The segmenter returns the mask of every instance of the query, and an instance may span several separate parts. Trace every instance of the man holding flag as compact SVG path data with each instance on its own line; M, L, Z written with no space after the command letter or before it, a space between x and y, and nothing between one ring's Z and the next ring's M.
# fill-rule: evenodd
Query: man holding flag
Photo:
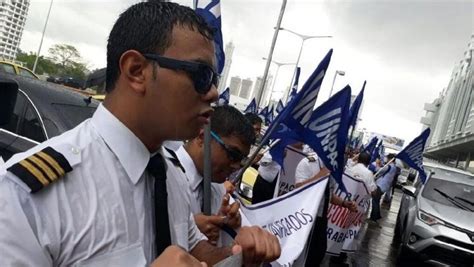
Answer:
M375 193L372 198L372 208L370 216L370 221L377 223L377 219L378 220L382 218L380 211L380 201L383 194L390 190L397 171L395 163L395 154L390 154L387 156L388 164L381 169L378 174L378 177L376 177L376 181L377 189Z

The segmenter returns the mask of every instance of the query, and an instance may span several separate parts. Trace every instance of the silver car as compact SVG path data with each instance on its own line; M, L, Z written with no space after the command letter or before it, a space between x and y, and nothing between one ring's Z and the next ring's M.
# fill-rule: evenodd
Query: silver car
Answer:
M418 181L412 186L404 186L402 189L404 193L402 197L395 230L395 235L400 242L400 262L419 260L434 263L457 266L474 266L474 174L433 163L426 163L424 167L429 177L425 184Z

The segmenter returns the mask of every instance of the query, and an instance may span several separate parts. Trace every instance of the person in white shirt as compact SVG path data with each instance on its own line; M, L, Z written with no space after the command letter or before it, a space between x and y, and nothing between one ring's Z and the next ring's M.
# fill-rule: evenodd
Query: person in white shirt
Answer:
M306 266L319 266L324 258L327 246L326 234L327 224L327 212L329 203L347 208L351 211L357 211L357 204L353 201L347 201L333 193L334 189L334 180L331 176L324 195L324 200L321 201L313 227L312 233L308 241L308 248L306 260ZM301 160L296 169L295 175L296 189L309 183L320 179L329 175L330 171L326 168L316 153L312 153L311 155Z
M364 182L367 189L371 194L375 194L377 187L375 183L374 176L372 172L368 168L370 161L371 157L367 152L362 152L355 158L353 166L351 167L348 166L346 170L347 174Z
M183 190L183 188L176 188L174 194L183 196L189 192L191 199L191 211L194 215L195 220L198 227L207 237L213 244L217 244L218 239L221 234L220 227L225 224L236 230L241 227L241 219L239 211L239 201L229 205L230 196L223 184L230 175L241 168L241 164L246 160L249 149L255 138L252 127L245 117L236 108L229 106L216 107L211 119L211 149L212 181L211 188L212 192L211 197L211 211L213 215L207 216L202 214L203 198L204 141L204 133L203 131L195 138L191 140L185 145L179 148L176 152L176 156L183 168L178 178L185 181L189 190Z
M181 246L199 260L212 263L242 250L248 262L260 262L264 256L246 253L248 247L261 249L262 244L256 239L263 234L257 229L242 229L236 239L236 245L230 250L216 250L198 230L192 217L177 217L172 214L187 206L181 204L186 200L157 192L154 186L164 183L167 187L176 182L163 175L167 168L161 155L161 144L166 140L184 140L194 138L212 114L211 103L217 100L218 76L215 71L215 59L212 29L191 9L171 2L151 1L135 4L122 13L114 25L108 39L107 52L106 99L91 118L72 129L8 160L0 172L0 266L150 266L167 266L200 263L177 247L165 248L172 244ZM159 227L158 222L165 217L168 225L182 225L183 230L175 234L165 227ZM157 213L155 200L163 197L167 203L162 215Z

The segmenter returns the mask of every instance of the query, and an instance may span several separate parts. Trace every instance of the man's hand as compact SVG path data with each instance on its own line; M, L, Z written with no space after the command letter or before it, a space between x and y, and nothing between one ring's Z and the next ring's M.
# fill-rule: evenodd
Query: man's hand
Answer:
M281 248L278 239L272 234L265 230L261 228L256 226L250 227L242 227L239 232L235 239L237 245L233 247L232 251L238 250L239 245L243 253L244 262L246 266L256 265L257 266L264 262L271 262L279 258L281 252Z
M241 218L239 210L240 208L240 203L236 201L231 205L229 205L230 195L226 194L223 198L219 212L219 215L226 216L226 224L232 228L235 229L239 228L241 225Z
M233 183L229 181L225 181L223 184L226 190L226 194L232 194L235 190L235 186L236 185L232 184Z
M214 215L208 216L204 215L201 213L202 214L198 214L194 215L194 219L196 224L198 228L208 239L211 244L216 245L219 238L220 228L223 224L227 217L223 216Z
M176 246L170 246L165 249L161 255L152 262L151 267L166 267L170 266L181 267L207 267L207 264L203 262L200 262L195 258L180 248Z

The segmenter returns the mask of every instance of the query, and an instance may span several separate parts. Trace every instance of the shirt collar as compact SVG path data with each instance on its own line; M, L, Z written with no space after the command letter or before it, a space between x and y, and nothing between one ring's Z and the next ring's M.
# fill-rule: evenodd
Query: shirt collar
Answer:
M182 145L176 152L176 154L179 160L183 167L186 171L186 175L192 191L196 191L199 187L203 180L203 178L199 173L196 167L194 162L189 154Z
M94 127L98 132L101 137L116 156L128 175L133 184L136 184L144 172L149 161L151 154L139 138L108 110L101 103L91 119L91 121Z

